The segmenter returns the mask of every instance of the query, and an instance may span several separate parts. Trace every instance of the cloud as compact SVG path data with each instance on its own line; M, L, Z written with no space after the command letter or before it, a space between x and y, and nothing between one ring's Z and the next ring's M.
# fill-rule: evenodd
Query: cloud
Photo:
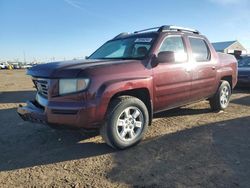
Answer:
M114 21L116 20L114 18L110 19L107 19L109 18L102 16L104 15L99 13L101 12L95 10L90 1L89 2L85 1L75 0L64 0L65 3L74 8L79 10L81 12L89 16L94 17L100 20L103 20L107 22L114 22L112 23L117 22L118 24L118 21Z
M79 9L83 9L83 8L80 3L80 2L73 0L64 0L66 3L75 8Z

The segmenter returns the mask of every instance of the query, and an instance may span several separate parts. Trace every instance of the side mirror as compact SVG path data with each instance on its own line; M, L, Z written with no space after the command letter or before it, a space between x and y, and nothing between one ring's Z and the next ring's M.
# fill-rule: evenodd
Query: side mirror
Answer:
M165 51L158 53L157 59L156 57L158 63L164 63L175 62L175 53L172 51Z
M90 56L85 56L86 61L89 57Z

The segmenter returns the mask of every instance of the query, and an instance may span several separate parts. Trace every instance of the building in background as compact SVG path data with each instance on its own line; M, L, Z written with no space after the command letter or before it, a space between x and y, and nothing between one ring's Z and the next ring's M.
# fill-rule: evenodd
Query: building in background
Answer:
M217 52L227 53L230 54L235 55L235 56L237 59L240 58L241 55L247 54L247 50L246 49L239 41L235 40L236 41L232 41L220 42L212 43L212 44Z

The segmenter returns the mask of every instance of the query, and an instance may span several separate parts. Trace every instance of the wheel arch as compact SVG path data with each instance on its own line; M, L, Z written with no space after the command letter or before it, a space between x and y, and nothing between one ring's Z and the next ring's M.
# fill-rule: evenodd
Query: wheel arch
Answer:
M149 90L146 88L138 88L129 90L123 91L121 91L113 95L110 100L109 103L110 104L112 100L118 97L123 96L130 96L135 97L139 99L146 105L149 115L149 126L152 122L153 114L152 103Z
M233 79L231 75L227 75L229 76L223 76L221 79L221 81L225 81L229 82L231 89L232 92L233 88Z
M138 78L130 79L126 80L122 79L118 80L114 80L109 82L103 83L101 87L100 86L96 94L96 98L97 98L99 102L96 114L98 121L102 122L106 120L105 119L106 113L111 102L115 97L118 97L124 95L132 96L137 98L141 100L146 106L148 110L149 114L149 124L151 124L153 115L153 94L152 87L153 81L152 77L142 77Z

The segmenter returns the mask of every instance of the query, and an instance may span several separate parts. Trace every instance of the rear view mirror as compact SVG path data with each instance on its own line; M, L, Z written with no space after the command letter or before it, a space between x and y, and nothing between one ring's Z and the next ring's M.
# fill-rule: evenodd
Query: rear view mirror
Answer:
M164 63L175 62L175 53L172 51L165 51L158 53L157 60L158 63Z

